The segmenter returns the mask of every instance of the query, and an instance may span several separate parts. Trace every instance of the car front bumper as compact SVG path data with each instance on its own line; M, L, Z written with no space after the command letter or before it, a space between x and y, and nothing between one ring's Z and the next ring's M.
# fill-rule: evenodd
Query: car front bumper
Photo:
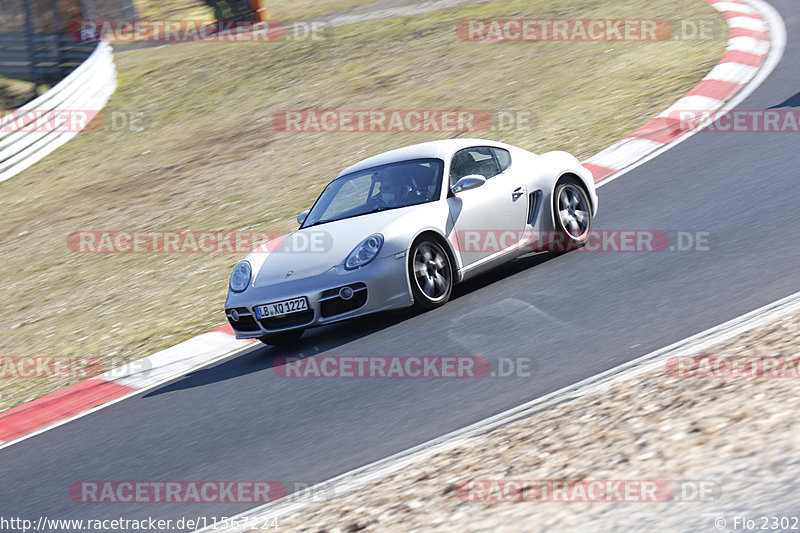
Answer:
M229 292L226 302L226 315L237 339L257 338L270 333L320 326L380 311L407 307L414 304L408 279L406 253L378 258L364 267L350 271L339 265L319 275L258 287L251 285L242 293ZM308 301L308 310L277 317L258 319L254 307L305 296ZM353 297L344 301L339 295L340 289L346 286L353 290Z

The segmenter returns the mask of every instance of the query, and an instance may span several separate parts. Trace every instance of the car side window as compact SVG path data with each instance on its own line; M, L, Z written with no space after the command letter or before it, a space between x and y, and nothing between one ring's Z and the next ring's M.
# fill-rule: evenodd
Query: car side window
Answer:
M504 149L498 148L492 148L497 160L499 167L501 173L508 169L511 163L511 157L510 152Z
M480 147L472 147L460 150L454 154L451 164L450 179L450 185L453 186L460 179L469 175L480 175L484 177L488 180L501 172L492 148L484 146Z

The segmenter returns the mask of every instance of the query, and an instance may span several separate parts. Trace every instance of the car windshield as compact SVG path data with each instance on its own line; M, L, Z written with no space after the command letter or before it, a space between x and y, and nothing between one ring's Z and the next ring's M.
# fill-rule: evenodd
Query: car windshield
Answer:
M351 173L337 178L328 185L310 211L303 225L307 227L384 210L401 208L437 200L440 196L444 163L439 159L419 159L379 166Z

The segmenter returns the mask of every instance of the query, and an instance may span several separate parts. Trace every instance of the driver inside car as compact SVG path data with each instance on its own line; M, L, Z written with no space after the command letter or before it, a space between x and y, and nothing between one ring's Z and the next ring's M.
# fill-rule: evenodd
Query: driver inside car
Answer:
M394 169L391 171L387 169L382 169L374 180L380 183L380 192L372 198L371 202L375 208L389 208L402 206L407 204L411 193L410 183L410 178L404 169Z

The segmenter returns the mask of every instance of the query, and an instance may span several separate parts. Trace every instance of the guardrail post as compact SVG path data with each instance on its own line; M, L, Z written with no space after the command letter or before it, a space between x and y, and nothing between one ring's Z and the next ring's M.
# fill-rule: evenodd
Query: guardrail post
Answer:
M58 75L59 79L63 78L65 74L65 70L62 59L61 36L66 33L63 24L63 20L59 11L58 0L50 0L51 8L53 15L53 20L55 28L55 56L57 63Z
M268 11L266 5L268 0L251 0L251 4L256 16L256 20L263 22L268 22L269 18Z
M27 1L24 2L25 10L25 17L26 35L28 48L29 64L29 76L34 84L33 91L33 96L35 99L38 95L38 83L39 85L38 73L36 65L36 46L34 32L34 23L31 3Z

